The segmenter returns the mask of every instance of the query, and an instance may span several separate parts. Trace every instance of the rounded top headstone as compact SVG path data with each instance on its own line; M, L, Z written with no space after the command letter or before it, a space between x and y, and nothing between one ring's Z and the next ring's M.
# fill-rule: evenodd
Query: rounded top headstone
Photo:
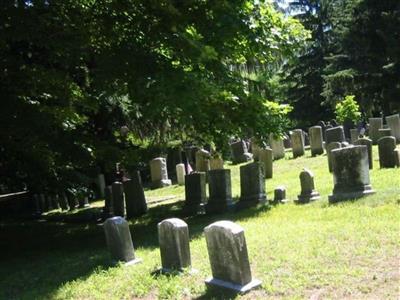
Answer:
M234 234L240 233L241 232L245 230L239 225L231 221L223 220L222 221L218 221L213 223L206 227L205 227L204 231L206 232L217 228L224 229L224 230L232 232Z
M182 220L178 218L168 218L170 219L166 219L158 223L158 226L161 226L169 224L173 226L174 227L186 227L188 226L187 223Z

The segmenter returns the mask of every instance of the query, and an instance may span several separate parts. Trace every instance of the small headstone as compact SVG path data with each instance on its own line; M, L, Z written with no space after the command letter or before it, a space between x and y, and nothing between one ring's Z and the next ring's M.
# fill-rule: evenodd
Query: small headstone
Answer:
M185 178L186 172L185 165L182 163L176 165L176 169L177 179L178 185L184 185L185 183Z
M141 179L140 172L138 171L134 171L131 176L131 179L127 180L123 183L123 188L125 195L126 210L127 218L130 219L135 217L139 217L147 212L147 205Z
M296 158L300 156L303 156L305 152L305 148L303 131L300 129L296 129L292 131L291 137L291 141L292 147L293 157Z
M185 204L184 209L187 213L191 214L195 214L200 213L206 201L206 176L204 172L195 172L185 176Z
M278 160L284 158L285 156L285 150L284 143L282 139L283 138L277 138L272 134L270 134L269 139L269 143L271 148L273 152L273 156L274 160Z
M218 221L208 226L204 229L212 273L212 277L206 279L206 285L212 287L218 287L232 290L236 292L243 293L247 292L252 289L261 285L261 281L252 278L246 242L243 228L233 222L227 221Z
M209 192L209 198L208 202L206 206L206 213L220 213L224 212L233 207L232 200L231 177L231 171L228 169L221 169L219 170L211 170L208 172Z
M207 151L203 149L201 149L197 151L195 156L196 158L196 171L199 172L207 172L209 169L210 171L210 160L209 162L210 157L210 153Z
M246 162L251 160L253 156L252 154L248 152L248 150L246 142L242 140L240 140L240 141L232 143L230 146L232 151L232 162L235 164Z
M128 223L124 218L117 216L118 217L113 217L106 220L103 225L105 233L107 246L114 260L127 262L129 264L134 264L140 262L141 260L136 258L135 255L131 236Z
M322 128L319 126L314 126L309 128L310 145L311 151L311 155L314 156L319 155L324 153L323 143L323 139Z
M377 144L378 139L380 138L379 133L379 129L383 128L383 119L381 118L369 118L369 136L373 143L373 144Z
M188 225L183 220L176 218L171 218L158 223L158 235L162 266L162 271L167 273L174 271L180 271L191 267L191 261L189 241L189 234Z
M337 126L326 130L326 143L328 144L334 142L344 142L345 140L344 130L342 126Z
M259 204L263 204L266 202L265 183L264 171L262 166L261 166L260 162L253 162L240 167L240 178L241 194L239 202L237 204L237 209L246 208L251 206L255 206Z
M383 168L394 168L396 165L394 154L394 150L396 149L396 140L394 137L390 136L391 137L383 137L378 140L378 148L380 167Z
M398 148L394 150L394 154L395 164L397 167L400 167L400 148L399 150Z
M159 157L150 161L150 168L151 174L152 188L158 188L162 187L169 186L172 184L170 179L168 179L168 175L166 162L165 158Z
M222 158L216 157L215 158L211 158L210 161L210 170L223 169L224 167L224 162Z
M125 217L125 206L124 201L123 184L120 182L115 182L112 184L113 206L113 211L115 216Z
M267 179L269 179L273 177L273 153L272 149L268 148L264 149L261 149L259 153L259 161L264 171L264 177Z
M340 149L336 149L332 151L332 159L334 182L334 187L332 195L329 196L329 202L333 203L338 201L355 199L374 193L370 184L369 171L368 156L367 147L362 145L352 146Z
M396 115L386 116L386 122L388 126L391 130L393 136L396 138L397 142L400 142L400 115L398 114L394 114Z
M286 188L283 186L278 186L274 191L274 198L273 202L274 204L285 203L289 200L286 199Z
M98 195L99 197L103 199L105 196L104 192L106 184L105 183L105 179L104 174L100 174L102 173L98 174L97 179Z
M104 219L105 219L109 218L113 216L113 199L112 190L112 186L106 186L104 191L105 197L105 205L103 209L103 213Z
M370 139L366 138L359 138L358 140L354 142L354 145L363 145L367 147L368 159L369 165L369 169L373 169L373 159L372 146L372 142Z
M359 135L358 129L350 129L350 140L353 145L358 139Z
M308 202L320 199L320 194L315 190L314 177L313 173L310 171L306 169L304 169L300 174L301 192L299 196L298 194L298 198L297 202L300 203L308 203Z
M327 144L326 149L327 156L328 162L328 166L329 172L332 172L332 161L331 154L332 150L340 148L342 148L342 144L339 142L333 142L329 144Z

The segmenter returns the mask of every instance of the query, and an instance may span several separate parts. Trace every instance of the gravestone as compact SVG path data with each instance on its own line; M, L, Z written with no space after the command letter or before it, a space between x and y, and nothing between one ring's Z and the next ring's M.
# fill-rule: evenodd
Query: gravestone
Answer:
M313 173L310 171L306 169L304 169L300 174L301 192L299 196L298 194L298 198L297 202L300 203L308 203L308 202L320 199L320 194L315 190L314 177Z
M250 153L248 151L247 145L245 141L241 140L237 142L235 142L230 145L232 153L232 160L233 164L237 164L249 161L252 159L253 155Z
M241 194L239 202L237 204L237 208L241 209L260 204L264 204L266 202L265 185L265 180L263 167L262 167L260 162L253 162L240 167L240 180Z
M319 155L324 153L323 143L323 139L322 128L319 126L314 126L309 128L310 145L311 151L311 155L314 156Z
M115 216L125 217L125 206L124 201L123 184L120 182L114 182L112 185L113 205L113 211Z
M90 207L88 196L84 195L86 194L81 194L78 199L79 203L79 208L85 208Z
M396 139L398 144L400 141L400 115L398 114L394 114L396 115L387 116L385 117L387 125L391 130L392 134Z
M65 193L60 194L62 195L57 195L57 196L59 200L60 206L63 211L65 211L69 210L68 201L66 196Z
M400 149L395 149L394 152L395 165L398 167L400 167Z
M350 140L353 145L358 139L359 137L359 134L358 129L350 129Z
M227 211L233 207L232 199L231 178L231 171L228 169L221 169L219 170L211 170L208 172L209 194L209 198L208 202L206 206L206 213L221 213Z
M128 223L124 218L118 216L116 217L108 218L103 224L106 240L107 246L111 254L111 256L114 260L127 262L129 264L134 264L140 262L141 260L135 257L135 255Z
M269 143L273 153L273 158L274 160L278 160L284 158L285 156L285 149L283 139L278 137L279 138L274 137L273 133L272 135L271 133L269 136Z
M383 137L390 136L392 136L392 133L390 128L382 128L378 130L378 134L379 138L378 140Z
M210 157L210 153L207 151L203 149L201 149L196 152L196 171L199 172L207 172L209 169L210 171L210 160L209 162Z
M218 221L207 226L204 230L208 252L212 273L212 277L207 278L205 282L208 287L218 287L232 290L236 292L243 293L247 292L252 289L261 285L261 281L252 278L244 231L242 227L230 221Z
M284 148L288 149L291 148L292 148L291 140L290 137L285 134L285 136L283 138Z
M266 179L269 179L273 177L273 153L272 149L268 148L264 149L261 149L259 153L259 161L264 171L264 175Z
M167 165L167 171L170 176L174 174L176 170L176 165L181 163L183 162L182 155L182 150L180 147L177 147L173 148L169 148L167 151L167 157L166 161Z
M123 188L125 195L126 210L127 218L130 219L135 217L139 217L147 212L147 205L144 190L142 184L140 173L139 171L134 171L131 176L131 179L127 180L123 183Z
M326 130L326 143L328 144L334 142L343 142L347 141L345 139L344 131L342 126L336 126L338 127L333 127Z
M113 199L112 190L112 186L106 186L104 190L105 198L105 205L103 209L103 218L106 219L111 217L114 215L113 210Z
M185 200L184 211L190 214L195 214L200 213L206 201L206 176L204 172L195 172L185 176Z
M60 205L59 198L58 194L53 194L51 195L50 195L53 206L55 209L59 209L61 208Z
M177 181L178 185L184 185L185 183L185 178L186 172L185 165L182 163L178 164L176 166Z
M330 122L330 123L333 127L337 127L339 125L335 119L331 119Z
M394 137L390 136L391 137L383 137L378 140L378 150L379 156L380 168L394 168L396 165L395 160L394 151L396 148L396 140Z
M172 184L170 179L168 177L167 167L165 158L159 157L150 161L151 181L152 188L158 188L162 187L169 186Z
M333 203L338 201L355 199L374 193L370 184L369 171L368 154L367 147L362 145L352 146L340 149L336 149L332 151L332 159L334 183L334 187L332 195L329 196L329 202Z
M342 148L342 144L338 142L333 142L329 144L327 144L326 149L327 156L328 162L328 166L329 172L332 172L332 161L331 154L332 150L340 148Z
M310 144L310 139L308 133L307 133L303 131L304 140L304 144L305 146L309 146Z
M369 169L373 169L373 161L372 144L372 140L371 140L367 138L359 138L358 140L354 142L354 145L363 145L367 147L368 160L369 164Z
M103 199L105 196L104 192L106 184L105 183L105 179L104 174L101 174L101 173L97 175L97 179L96 182L98 190L98 197Z
M275 188L274 193L274 198L273 202L274 204L285 203L289 200L286 199L286 188L283 186L279 186Z
M377 144L378 139L380 138L379 133L379 128L380 130L383 126L383 119L381 118L369 118L369 136L373 143L373 144Z
M183 220L176 218L170 218L158 223L158 235L161 258L162 266L162 272L167 273L175 271L182 271L186 268L191 268L191 261L189 241L189 234L188 225Z
M322 121L319 121L317 125L321 127L322 131L323 139L324 142L325 140L325 134L326 126L325 122L321 120Z
M224 167L224 162L222 158L216 157L215 158L211 158L210 161L210 170L223 169Z
M252 138L251 141L251 150L253 157L254 161L258 161L259 159L259 152L262 148L255 139L256 138Z
M293 158L296 158L300 156L303 156L305 152L305 148L303 131L300 129L296 129L292 131L291 138L292 150L293 154Z

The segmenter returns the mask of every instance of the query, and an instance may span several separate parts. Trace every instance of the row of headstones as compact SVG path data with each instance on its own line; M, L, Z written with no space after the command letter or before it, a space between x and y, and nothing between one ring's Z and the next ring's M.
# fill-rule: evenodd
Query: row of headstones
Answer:
M68 197L66 193L56 194L46 194L42 193L33 195L34 207L34 213L39 215L46 212L56 209L67 210L73 210L77 208L82 208L90 206L89 201L89 197L83 195L77 198L72 195Z
M261 285L261 281L252 278L250 265L244 231L242 227L230 221L218 221L204 228L204 232L206 240L209 259L213 275L205 280L207 286L227 288L236 292L243 293ZM159 271L162 273L189 271L189 273L196 271L192 269L188 226L182 219L172 218L163 221L158 224L158 236L162 267ZM104 228L107 246L113 259L125 262L128 266L142 261L135 256L134 249L128 223L126 220L120 217L108 218L104 223Z

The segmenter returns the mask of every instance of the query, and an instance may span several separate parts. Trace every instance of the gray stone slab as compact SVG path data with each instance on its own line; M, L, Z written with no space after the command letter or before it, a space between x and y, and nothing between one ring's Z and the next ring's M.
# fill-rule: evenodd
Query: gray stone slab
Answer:
M383 168L394 168L396 165L394 153L394 151L396 148L396 141L395 137L383 137L378 140L378 148L380 167Z
M292 148L293 158L296 158L304 155L305 153L305 147L303 131L300 129L296 129L292 131L291 136L291 142Z
M323 140L322 128L319 126L314 126L309 128L310 145L311 151L311 155L313 156L320 155L324 153Z
M196 214L202 212L204 204L206 203L206 174L203 172L195 172L185 176L185 199L184 212L191 214Z
M381 118L369 118L369 138L372 140L373 144L377 144L378 139L380 138L379 133L379 129L383 128L383 119Z
M239 202L237 204L237 208L241 209L266 203L265 182L264 172L260 162L254 162L240 167L240 178L241 194ZM270 150L271 154L272 156L272 150Z
M328 144L334 142L339 142L341 143L346 141L343 127L341 126L337 126L332 128L327 129L325 134L326 136L326 143Z
M231 171L228 169L223 169L221 170L211 170L208 172L209 192L209 199L207 203L205 208L207 213L220 213L225 212L233 208L232 198L231 177Z
M392 134L396 139L397 143L399 143L400 141L400 115L398 114L393 114L395 115L387 116L385 117L387 125L391 130Z
M298 196L298 200L295 202L300 203L307 203L320 199L320 194L315 190L314 176L312 172L310 170L304 169L300 174L299 176L301 185L301 192Z
M264 149L261 149L259 152L259 161L264 171L264 176L266 179L270 179L273 178L273 153L272 149L268 148Z

